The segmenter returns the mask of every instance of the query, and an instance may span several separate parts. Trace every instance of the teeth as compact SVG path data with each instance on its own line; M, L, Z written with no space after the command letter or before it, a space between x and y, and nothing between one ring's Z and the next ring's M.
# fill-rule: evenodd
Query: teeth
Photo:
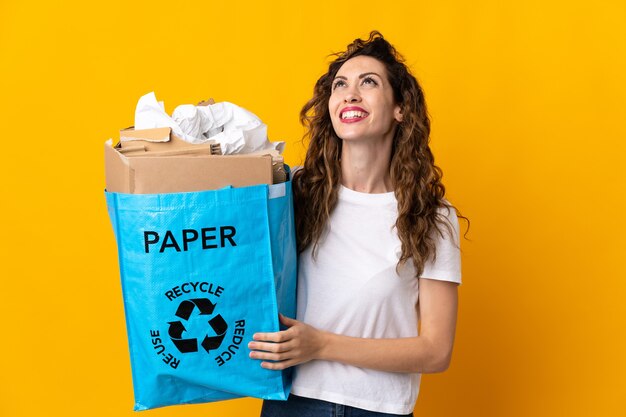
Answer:
M341 118L343 119L362 118L366 116L368 114L363 112L357 111L347 111L342 113Z

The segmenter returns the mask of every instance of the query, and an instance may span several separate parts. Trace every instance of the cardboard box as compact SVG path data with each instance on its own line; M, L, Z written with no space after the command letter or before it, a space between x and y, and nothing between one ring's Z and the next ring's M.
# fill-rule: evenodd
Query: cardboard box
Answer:
M122 140L114 146L111 139L105 143L105 171L107 191L136 194L143 194L198 191L218 189L227 186L240 187L261 184L272 184L274 180L273 160L270 154L254 155L215 155L211 153L211 144L191 145L172 135L169 128L134 130L125 129L121 133L122 138L132 138L132 140Z

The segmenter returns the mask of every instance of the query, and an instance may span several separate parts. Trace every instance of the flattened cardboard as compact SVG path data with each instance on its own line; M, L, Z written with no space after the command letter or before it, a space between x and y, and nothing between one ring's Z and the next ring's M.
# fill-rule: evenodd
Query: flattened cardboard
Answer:
M171 128L166 127L164 128L159 128L147 129L135 130L133 126L120 131L120 142L140 140L154 142L167 142L170 138Z
M119 145L122 149L131 148L136 148L143 145L145 152L156 152L171 151L175 149L199 150L210 149L213 154L216 144L213 140L200 144L191 144L176 136L171 130L171 128L160 128L136 130L131 127L120 131L120 140ZM123 152L130 156L130 152ZM199 153L206 153L203 150ZM185 153L192 153L191 151Z

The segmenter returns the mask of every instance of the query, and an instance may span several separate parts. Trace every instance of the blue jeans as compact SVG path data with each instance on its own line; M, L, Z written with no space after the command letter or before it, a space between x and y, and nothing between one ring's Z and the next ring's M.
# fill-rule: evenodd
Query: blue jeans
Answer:
M399 416L401 415L376 412L320 400L302 397L290 394L287 401L269 400L264 400L260 417L384 417ZM413 417L413 413L402 416Z

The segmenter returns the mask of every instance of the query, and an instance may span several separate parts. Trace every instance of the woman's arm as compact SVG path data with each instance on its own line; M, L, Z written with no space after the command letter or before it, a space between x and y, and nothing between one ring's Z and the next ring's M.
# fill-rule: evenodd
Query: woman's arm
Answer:
M421 278L419 288L420 335L416 337L388 339L377 339L349 337L319 330L302 322L281 316L281 322L290 328L286 330L272 333L256 333L252 342L248 345L251 350L250 357L265 360L260 365L269 369L282 369L316 359L340 362L354 366L391 372L420 373L429 373L442 372L448 368L451 357L455 333L458 301L457 284L452 282Z

